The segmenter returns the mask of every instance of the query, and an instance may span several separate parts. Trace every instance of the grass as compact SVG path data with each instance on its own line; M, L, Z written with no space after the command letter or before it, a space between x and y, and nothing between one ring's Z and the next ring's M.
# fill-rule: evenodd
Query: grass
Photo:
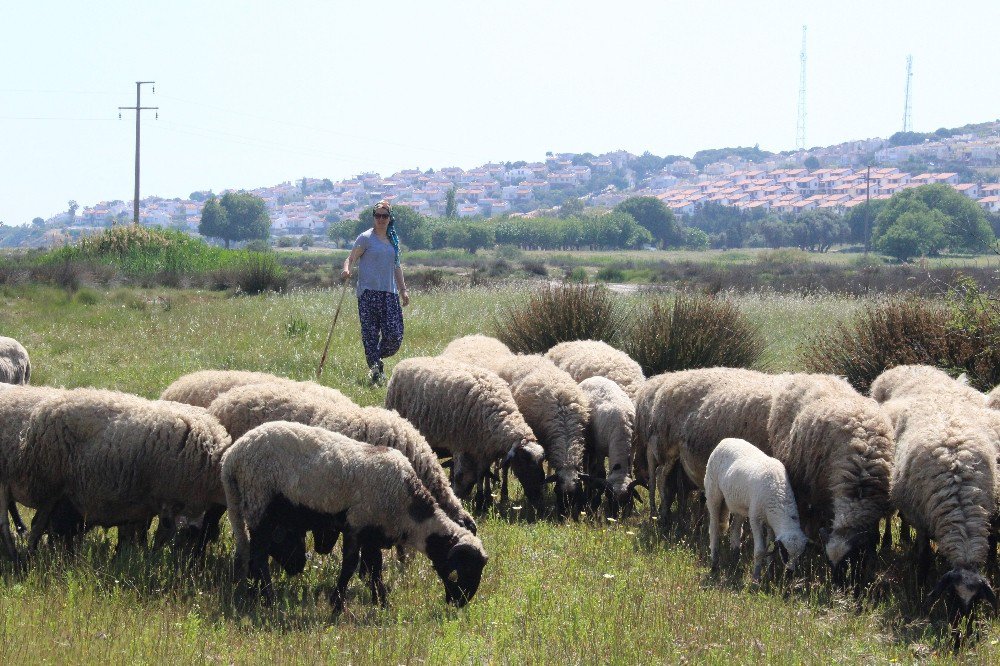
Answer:
M188 570L168 553L132 553L112 559L113 535L99 531L88 535L81 553L69 559L44 553L25 574L0 564L0 662L412 663L831 663L952 662L947 634L936 615L933 622L906 616L889 600L862 607L818 584L790 594L748 586L746 557L739 574L723 582L712 578L705 563L703 535L690 543L656 538L643 515L616 524L589 518L578 523L522 522L493 515L480 521L480 534L491 558L479 594L464 611L445 608L441 587L424 556L414 555L403 568L388 559L389 609L372 608L365 588L355 579L349 590L348 613L332 621L325 599L314 597L317 587L334 585L339 556L314 558L301 577L276 576L276 606L238 611L230 597L231 542L214 545L203 565ZM32 353L34 384L111 387L152 397L179 375L199 368L224 367L270 371L301 379L313 377L337 295L323 290L233 298L216 292L161 289L81 290L72 296L48 286L0 287L3 334L20 339ZM400 357L435 354L457 335L484 331L496 309L526 296L520 290L483 288L416 294L406 313L406 337ZM798 351L803 340L855 312L863 302L857 299L749 294L735 299L762 329L768 344L764 362L774 370L800 369ZM367 387L354 301L349 297L336 328L323 383L339 388L362 404L381 404L385 389ZM995 622L961 655L964 662L997 663L1000 626Z

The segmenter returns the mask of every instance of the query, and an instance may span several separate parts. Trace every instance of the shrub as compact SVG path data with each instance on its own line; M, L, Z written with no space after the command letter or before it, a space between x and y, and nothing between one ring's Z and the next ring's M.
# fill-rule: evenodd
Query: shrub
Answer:
M548 271L543 261L535 260L524 260L522 263L522 269L526 272L530 274L542 276L548 276Z
M622 268L613 265L602 268L596 273L596 280L605 282L620 283L625 281L625 273Z
M654 298L637 312L624 345L626 352L638 362L648 377L665 372L708 367L753 367L759 362L765 348L765 343L759 326L751 322L735 302L728 298L681 291L675 297Z
M441 287L444 283L445 275L444 270L432 269L417 270L409 272L406 278L406 283L408 288L416 290L429 290Z
M512 271L512 268L508 261L502 258L499 258L490 265L488 274L492 278L504 278L509 277Z
M897 299L869 304L853 319L839 324L830 332L809 342L803 353L805 365L810 371L833 373L843 376L860 391L867 392L875 378L887 369L904 364L925 364L938 366L954 374L966 371L973 385L985 391L1000 382L1000 316L988 306L984 307L974 298L953 298L953 304L917 299Z
M287 284L287 277L284 269L273 255L269 253L258 253L250 252L245 255L245 259L231 270L233 286L237 287L243 293L252 295L261 293L268 290L282 291Z
M543 353L559 342L585 339L602 340L610 343L614 341L627 318L629 311L622 300L601 286L570 285L553 286L547 285L532 293L526 303L513 304L501 309L494 318L492 327L496 336L514 351L521 353Z
M581 265L570 269L567 269L564 276L564 280L567 282L577 283L582 284L588 282L588 276L586 271Z

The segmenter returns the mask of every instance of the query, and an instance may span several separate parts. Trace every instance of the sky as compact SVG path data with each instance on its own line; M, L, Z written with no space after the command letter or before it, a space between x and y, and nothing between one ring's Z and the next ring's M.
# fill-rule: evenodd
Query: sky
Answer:
M903 128L906 55L913 55L912 122L918 132L1000 118L999 53L995 33L1000 21L1000 4L992 0L941 2L629 1L552 0L311 2L104 0L100 2L0 1L0 221L18 225L65 210L71 198L84 206L105 200L133 198L135 114L116 107L136 105L135 80L156 81L155 91L144 85L142 104L160 109L142 113L142 196L185 197L194 190L259 187L307 177L341 179L372 170L387 175L406 168L472 167L490 161L541 160L546 151L599 153L614 150L689 155L700 149L742 145L777 151L795 148L802 25L808 26L806 141L810 147L891 134Z

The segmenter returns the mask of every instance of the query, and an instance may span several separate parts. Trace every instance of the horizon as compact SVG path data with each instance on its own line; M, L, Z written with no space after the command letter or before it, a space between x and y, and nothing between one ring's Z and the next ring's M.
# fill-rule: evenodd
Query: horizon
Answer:
M421 6L354 7L313 1L278 7L220 3L207 8L187 1L143 8L115 1L95 8L57 2L57 11L26 7L10 8L0 54L28 65L5 73L0 89L0 126L5 158L0 165L0 220L13 225L59 213L72 198L83 207L101 201L133 198L134 113L116 108L135 104L135 79L156 80L157 94L144 86L143 106L160 106L158 121L147 111L142 118L142 197L184 198L195 190L249 189L310 177L340 180L368 170L386 175L405 168L474 167L484 163L544 159L545 152L603 153L616 150L692 156L699 149L757 145L771 152L794 150L802 25L808 25L806 146L814 147L879 136L885 138L902 129L906 56L914 57L912 130L923 131L987 121L1000 115L1000 94L984 82L998 60L987 27L1000 17L1000 8L983 2L964 3L963 10L943 15L928 3L842 4L827 10L785 2L716 4L709 8L632 2L609 10L597 3L509 3L500 8L444 2Z

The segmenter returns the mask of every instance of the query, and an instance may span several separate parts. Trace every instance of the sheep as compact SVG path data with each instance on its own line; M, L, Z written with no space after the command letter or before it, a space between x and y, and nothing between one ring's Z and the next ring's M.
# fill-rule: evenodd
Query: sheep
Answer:
M967 380L956 380L938 368L927 365L901 365L888 370L879 375L872 384L869 393L872 398L880 403L899 397L910 397L923 394L947 395L959 398L979 407L987 406L987 396L968 385Z
M489 467L495 461L500 460L506 481L506 470L511 468L522 485L527 499L536 510L541 510L542 493L545 476L542 466L544 451L519 410L509 387L499 376L487 370L449 359L421 357L403 360L396 365L387 387L385 405L413 423L434 449L450 451L453 456L451 485L457 496L463 499L468 497L474 485L480 483L479 508L483 509L489 500ZM502 483L501 498L506 500L506 483Z
M545 356L572 376L578 383L592 376L601 376L609 378L623 388L630 398L634 399L638 390L645 380L641 366L625 353L601 341L585 340L559 343L548 350Z
M17 510L15 501L20 495L20 490L12 484L12 470L19 450L21 438L32 411L39 403L59 394L61 389L46 387L18 386L9 384L0 384L11 389L0 391L0 492L7 497L7 505L10 517L19 532L27 531ZM16 560L17 555L9 524L5 515L0 521L0 538L7 555Z
M636 476L641 484L649 484L651 514L658 517L664 530L669 523L669 514L675 491L667 482L674 477L680 484L684 478L672 476L679 459L687 478L697 488L702 488L708 457L719 441L727 437L740 437L756 445L766 454L772 453L768 441L767 425L773 399L788 375L772 375L739 368L709 368L661 374L647 380L636 394L636 434L634 465ZM662 502L657 514L656 499L658 493Z
M922 582L928 577L931 555L929 540L937 542L937 553L952 567L938 582L927 598L928 607L947 590L951 590L959 601L959 613L951 618L955 628L963 615L970 615L977 600L984 599L997 608L997 596L981 572L988 556L992 520L998 509L997 484L1000 479L992 425L981 410L959 399L949 399L931 395L893 398L884 404L884 410L894 425L896 439L895 462L892 478L891 499L905 520L917 529L918 579Z
M864 570L872 561L881 520L891 515L889 492L894 443L892 425L875 401L861 395L843 379L829 375L798 374L787 376L782 389L774 398L767 427L772 455L786 466L805 523L807 536L826 536L825 552L834 572L835 583L844 583L847 565L851 564L855 592L860 592Z
M451 341L441 353L440 356L486 368L494 372L498 371L501 365L514 355L504 343L494 338L482 335L468 335Z
M429 444L416 428L396 412L376 407L361 408L352 402L332 402L321 392L308 391L296 392L286 383L249 385L232 389L214 400L208 411L221 422L234 440L260 424L271 421L291 421L325 428L363 442L398 449L408 458L421 480L447 515L461 525L474 533L477 526L453 492L444 471Z
M11 474L14 487L21 489L24 504L38 509L29 535L28 552L34 551L42 534L49 529L53 514L63 501L71 506L82 526L146 525L158 514L170 519L203 516L208 510L225 505L225 496L219 475L221 456L232 441L220 423L205 411L111 391L75 388L39 403L31 413ZM8 498L0 493L0 502Z
M508 383L517 406L531 430L536 434L554 473L551 478L556 482L557 514L563 515L567 506L571 504L574 515L578 515L585 499L581 477L590 406L587 396L573 378L546 358L534 355L511 356L499 369L498 375Z
M229 390L238 386L259 383L293 381L267 373L232 370L202 370L182 376L167 387L161 394L160 399L190 404L207 409L215 398Z
M804 551L808 541L800 526L797 506L788 473L780 461L763 453L760 449L745 440L734 438L725 438L715 447L708 459L704 484L708 512L712 569L716 570L718 566L720 529L726 528L730 513L735 517L735 522L729 526L732 550L739 552L743 520L749 519L754 541L754 564L752 577L755 582L760 581L769 532L773 534L776 547L788 572L794 572L796 563Z
M635 405L622 388L611 380L604 377L592 377L580 382L579 386L587 397L590 407L590 419L588 431L588 451L589 455L588 474L593 479L603 479L608 499L608 513L616 515L620 506L630 507L636 492L631 475L632 448L635 429ZM609 469L605 472L605 458Z
M365 444L327 430L296 423L277 421L263 424L242 436L223 456L222 475L236 547L237 577L250 577L262 583L266 602L272 598L266 552L274 529L292 517L301 531L319 526L340 529L363 550L380 554L380 549L400 544L427 554L446 589L446 601L461 607L475 596L488 557L479 538L447 517L421 482L406 457L397 450ZM358 550L345 547L345 559L331 602L336 612L343 610L346 587L358 563ZM380 577L373 576L374 597L384 603L386 595Z
M0 336L0 383L19 385L26 385L30 382L31 368L30 360L27 350L15 339L8 337Z

